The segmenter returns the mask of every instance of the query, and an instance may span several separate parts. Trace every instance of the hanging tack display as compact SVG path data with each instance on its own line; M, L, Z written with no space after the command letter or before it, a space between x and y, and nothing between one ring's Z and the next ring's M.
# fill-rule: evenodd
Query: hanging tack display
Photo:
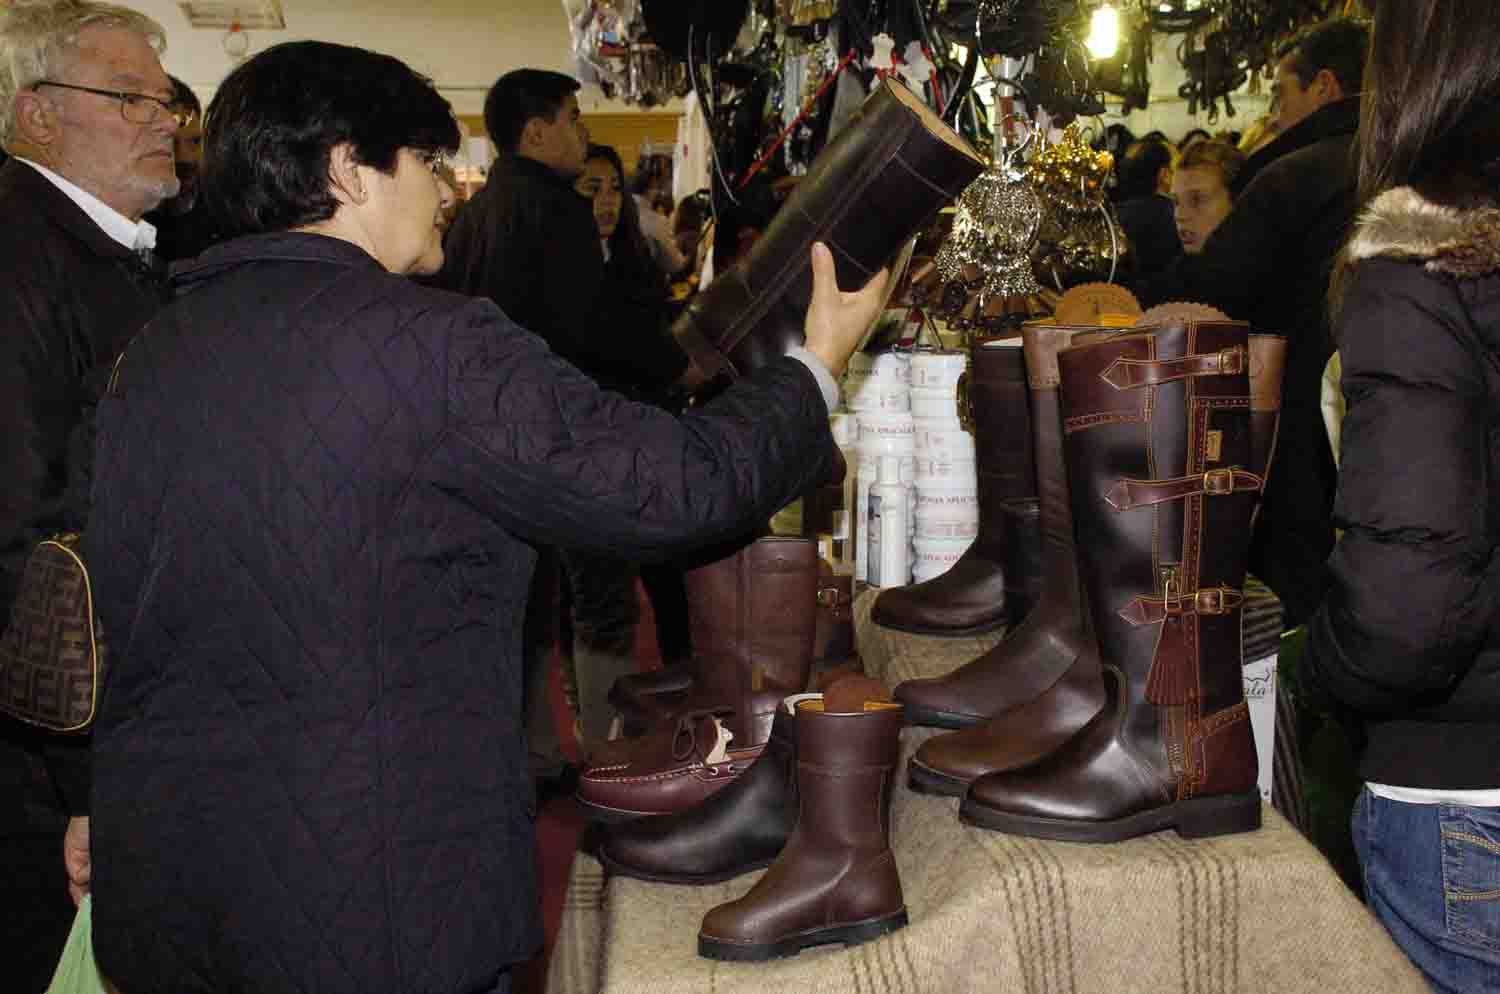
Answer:
M996 298L1026 298L1041 291L1031 271L1030 256L1043 220L1043 203L1027 180L1022 157L1035 135L1029 131L1024 141L1009 147L1001 135L990 168L973 182L959 198L951 232L934 260L947 299L947 287L956 284L978 295L976 310L982 311L987 301Z
M1041 233L1039 252L1035 260L1038 272L1060 292L1080 283L1096 281L1112 282L1122 249L1118 228L1105 197L1105 185L1113 165L1113 155L1092 149L1084 139L1082 129L1075 124L1065 129L1060 140L1036 153L1029 165L1028 174L1032 185L1048 209Z

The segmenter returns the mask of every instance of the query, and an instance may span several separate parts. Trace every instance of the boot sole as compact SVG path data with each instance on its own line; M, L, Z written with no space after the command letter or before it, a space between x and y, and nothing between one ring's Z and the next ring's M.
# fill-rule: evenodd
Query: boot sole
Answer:
M701 957L723 961L762 961L795 955L805 948L838 943L848 946L861 944L904 927L909 923L907 913L904 908L896 914L853 924L814 929L788 936L771 943L741 943L711 938L700 934L698 941L698 953Z
M610 874L657 883L690 886L701 886L725 882L745 874L768 867L774 862L774 858L749 863L726 870L700 874L672 873L661 873L644 870L621 863L611 858L601 850L596 855Z
M962 797L966 792L971 782L943 774L913 760L908 762L908 784L911 790L920 793L936 795Z
M1184 800L1112 821L1094 822L1029 816L994 810L966 797L960 806L959 820L979 827L1020 836L1070 842L1097 843L1117 842L1170 828L1183 838L1202 838L1253 831L1261 827L1261 799L1258 789L1240 794L1220 795Z
M882 628L912 634L939 637L968 637L989 634L1006 628L1010 623L1009 618L1003 617L994 621L965 627L943 627L903 623L875 618L870 619Z
M929 709L902 702L905 708L906 724L957 730L982 724L989 719L985 717Z

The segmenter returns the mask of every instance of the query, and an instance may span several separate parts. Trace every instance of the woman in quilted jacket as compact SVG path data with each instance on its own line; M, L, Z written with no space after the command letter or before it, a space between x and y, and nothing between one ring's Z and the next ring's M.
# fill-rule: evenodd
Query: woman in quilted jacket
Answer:
M441 155L460 141L450 108L429 82L392 57L323 42L293 42L260 52L224 80L207 114L202 193L227 238L175 274L173 301L128 348L101 408L94 513L85 547L112 656L96 729L92 837L95 949L100 970L124 991L232 994L473 994L507 990L510 965L530 958L540 943L532 799L521 721L521 625L537 545L567 546L646 561L742 535L834 470L837 450L827 428L836 375L879 307L882 276L857 293L840 293L827 249L814 247L815 286L805 342L681 419L602 389L486 300L454 295L402 277L440 265Z
M1307 657L1314 679L1367 728L1359 771L1366 782L1352 819L1368 905L1438 992L1500 990L1500 557L1500 201L1500 26L1490 0L1378 0L1366 81L1371 89L1360 127L1362 214L1345 253L1338 331L1345 402L1336 521L1344 530L1329 563L1334 582L1310 625Z

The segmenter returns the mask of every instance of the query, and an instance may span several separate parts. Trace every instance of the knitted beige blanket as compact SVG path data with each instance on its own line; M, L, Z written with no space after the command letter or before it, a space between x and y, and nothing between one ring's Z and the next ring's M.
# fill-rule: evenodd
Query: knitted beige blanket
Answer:
M893 804L893 840L911 925L860 947L813 949L789 959L759 964L719 963L696 956L697 930L708 909L746 893L757 875L699 889L604 877L600 864L583 854L576 858L548 982L550 994L898 994L1014 991L1029 994L1249 994L1306 992L1310 994L1426 994L1422 979L1312 846L1268 805L1259 832L1189 842L1168 831L1114 845L1086 845L1025 839L965 826L956 819L957 799L919 795L906 789L904 771ZM890 638L868 623L869 596L855 604L861 652L871 673L894 683L913 676L938 674L972 658L997 640ZM910 728L903 733L904 761L934 730Z

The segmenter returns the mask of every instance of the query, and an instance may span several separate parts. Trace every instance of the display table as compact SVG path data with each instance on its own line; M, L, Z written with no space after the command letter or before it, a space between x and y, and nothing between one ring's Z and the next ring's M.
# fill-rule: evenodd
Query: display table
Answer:
M892 839L911 923L907 928L861 946L812 949L792 958L760 964L720 963L696 956L697 928L708 909L746 893L757 875L695 889L604 876L600 863L581 853L575 860L549 977L550 994L733 994L1036 992L1120 994L1264 992L1426 994L1423 980L1315 849L1267 804L1259 832L1192 841L1165 832L1113 845L1084 845L1014 837L963 825L956 816L958 799L917 794L905 788L904 771L892 805ZM854 606L858 639L868 672L890 682L943 672L974 657L997 638L956 640L903 636L868 624L869 593ZM908 756L936 730L909 728L903 734L903 756Z

